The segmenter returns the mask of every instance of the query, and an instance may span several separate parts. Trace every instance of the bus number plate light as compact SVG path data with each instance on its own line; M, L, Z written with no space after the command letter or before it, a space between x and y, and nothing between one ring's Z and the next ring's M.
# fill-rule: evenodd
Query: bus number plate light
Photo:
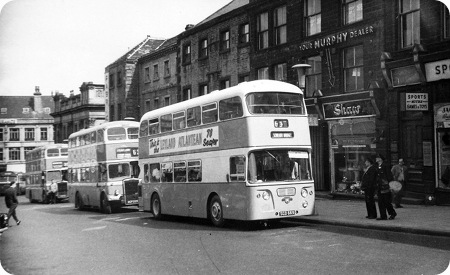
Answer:
M271 132L271 137L274 138L292 138L294 137L294 133L292 132Z
M274 122L274 127L277 128L287 128L289 127L289 123L287 119L275 119Z

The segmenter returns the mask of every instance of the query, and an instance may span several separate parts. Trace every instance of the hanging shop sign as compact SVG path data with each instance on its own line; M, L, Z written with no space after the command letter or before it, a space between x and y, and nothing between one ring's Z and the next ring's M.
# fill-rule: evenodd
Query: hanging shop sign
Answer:
M426 63L425 66L426 76L427 82L438 81L436 80L446 79L450 79L450 59L445 59L447 60L442 60L434 62Z
M362 100L358 101L347 102L329 103L323 103L324 113L325 119L334 119L360 117L373 116L377 115L372 104L371 100Z
M318 49L331 46L345 42L351 39L363 36L374 33L374 27L371 25L357 29L340 32L335 34L316 39L317 40L310 41L300 44L299 48L303 51L303 50Z
M446 105L444 105L440 107L437 106L437 109L435 109L435 120L436 128L450 128L450 104Z
M428 111L429 107L429 98L427 93L402 93L401 96L401 111Z

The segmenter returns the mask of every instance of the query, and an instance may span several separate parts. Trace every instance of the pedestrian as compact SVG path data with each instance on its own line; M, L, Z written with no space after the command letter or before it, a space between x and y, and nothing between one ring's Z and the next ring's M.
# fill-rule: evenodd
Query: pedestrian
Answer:
M16 209L18 205L18 202L16 192L17 194L16 186L16 182L12 181L9 188L5 190L5 203L7 207L9 210L7 217L7 224L9 227L9 221L11 216L13 217L16 222L18 226L21 222L17 217L16 213Z
M400 158L398 164L393 166L391 170L391 171L393 175L393 179L401 183L401 187L400 190L396 191L393 192L393 202L396 208L400 208L404 207L401 204L401 200L403 196L403 192L406 181L407 169L407 167L404 162L403 158Z
M55 204L56 202L57 185L57 183L53 180L52 180L50 185L50 189L48 195L48 200L50 204Z
M378 190L377 194L378 198L378 202L380 217L376 220L386 220L387 218L386 209L389 215L390 220L394 219L397 215L392 205L392 200L389 182L393 180L393 176L392 175L391 170L384 162L385 158L381 155L379 153L376 157L376 161L378 165L377 176L377 186Z
M367 212L366 218L371 219L377 219L377 214L374 196L375 196L375 192L377 187L377 168L373 165L374 163L373 159L369 157L365 160L364 165L365 165L364 172L362 176L361 190L365 191L364 192Z

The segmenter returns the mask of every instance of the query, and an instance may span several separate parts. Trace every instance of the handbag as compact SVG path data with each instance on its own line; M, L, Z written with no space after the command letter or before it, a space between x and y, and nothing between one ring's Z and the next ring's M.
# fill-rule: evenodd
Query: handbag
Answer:
M389 186L391 190L395 193L399 192L402 188L402 184L398 181L391 181L390 183L389 181Z

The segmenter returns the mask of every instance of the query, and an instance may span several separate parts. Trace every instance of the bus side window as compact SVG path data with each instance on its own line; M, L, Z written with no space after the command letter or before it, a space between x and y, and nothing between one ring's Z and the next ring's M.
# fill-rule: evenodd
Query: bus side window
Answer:
M104 141L104 132L101 128L100 130L97 130L97 143L105 142Z
M145 120L141 122L139 129L139 136L142 137L146 137L148 135L149 125L149 124L148 120Z
M201 111L199 106L195 107L187 109L187 127L191 127L202 124L201 123Z
M242 105L241 99L238 97L232 97L234 98L225 99L220 101L219 104L219 116L220 120L226 120L238 117L242 117L243 114Z
M172 162L167 162L165 163L161 163L161 182L172 182L173 180L173 169Z
M183 162L175 162L174 165L174 174L175 182L186 182L186 164L183 160Z
M160 132L159 129L159 119L157 118L153 118L155 119L150 119L149 122L148 131L148 135L158 134Z
M160 164L158 163L152 163L154 164L150 164L150 182L160 182L161 177L161 173Z
M90 133L90 137L91 141L92 144L96 143L96 131L94 131Z
M233 156L235 157L230 157L230 181L244 181L245 179L245 157L243 156Z
M106 164L99 164L98 167L99 172L98 175L98 180L99 182L103 182L107 181L107 169Z
M165 132L172 131L172 114L169 114L161 116L160 120L161 120L160 126L161 128L161 133Z
M202 121L204 124L209 123L216 122L218 118L217 102L216 104L215 102L210 104L202 106Z
M200 160L196 160L194 161L188 161L188 181L191 182L201 182L202 180L202 167L201 162Z
M185 112L183 111L181 112L180 112L173 114L173 128L174 130L183 129L186 127L186 121Z

